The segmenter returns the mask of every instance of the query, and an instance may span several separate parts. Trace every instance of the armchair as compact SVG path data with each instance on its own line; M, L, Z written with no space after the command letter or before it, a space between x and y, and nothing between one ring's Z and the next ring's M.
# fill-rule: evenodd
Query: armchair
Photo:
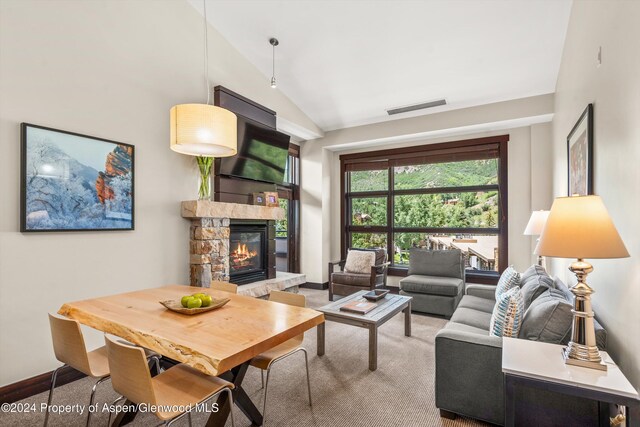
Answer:
M375 252L375 265L371 266L370 272L366 273L356 273L344 271L346 260L329 262L329 300L332 301L334 294L344 296L349 295L362 290L372 290L378 287L382 287L386 286L387 278L387 271L390 264L387 259L387 253L385 248L371 249L350 248L350 250L365 251L370 251ZM335 266L339 266L339 271L335 271Z

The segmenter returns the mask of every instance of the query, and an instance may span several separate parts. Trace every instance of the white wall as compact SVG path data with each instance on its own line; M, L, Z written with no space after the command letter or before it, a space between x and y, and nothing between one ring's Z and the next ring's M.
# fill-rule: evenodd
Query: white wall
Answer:
M188 222L180 217L179 201L196 198L197 170L193 159L170 151L168 111L173 104L188 102L204 102L202 17L185 1L21 1L1 0L0 6L0 174L0 386L51 370L59 365L53 354L46 312L56 312L64 302L173 283L188 284ZM100 232L19 234L20 143L19 123L23 121L134 144L136 148L136 230L128 232ZM221 84L277 111L289 121L305 128L315 128L314 124L280 92L269 87L268 80L225 41L213 28L209 27L212 84ZM92 347L103 343L100 334L90 333L88 343Z
M402 147L505 134L509 134L509 263L522 270L528 267L534 260L532 238L522 235L532 209L549 209L551 198L551 163L548 159L551 145L551 127L549 122L509 128L520 119L546 115L551 112L553 105L553 95L544 96L442 113L414 118L327 132L324 138L305 142L302 146L301 184L302 190L301 205L301 268L309 282L323 283L328 280L327 262L340 259L340 169L339 158L341 154ZM487 127L485 132L469 132L468 129L481 129ZM351 142L358 148L347 149ZM398 280L391 278L389 283L395 284ZM320 249L330 247L329 253ZM537 176L547 177L538 181ZM415 135L424 135L421 139ZM379 141L384 135L385 141Z
M575 1L573 6L558 79L553 124L553 188L555 197L567 195L567 170L566 137L588 103L594 103L594 192L601 196L631 256L627 259L607 260L591 260L595 271L589 275L588 283L597 291L593 297L594 312L608 330L608 348L612 356L636 388L640 390L640 225L638 218L640 206L640 56L640 1ZM576 281L566 270L570 260L554 260L551 264L554 272L572 284ZM602 46L602 66L597 66L597 52Z

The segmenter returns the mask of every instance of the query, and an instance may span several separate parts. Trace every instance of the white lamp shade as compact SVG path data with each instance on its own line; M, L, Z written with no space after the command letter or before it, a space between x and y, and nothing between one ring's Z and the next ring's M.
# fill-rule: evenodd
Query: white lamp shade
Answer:
M206 104L179 104L170 109L170 148L178 153L195 156L212 157L228 157L237 154L237 118L235 114L223 108Z
M563 197L555 199L535 252L544 256L564 258L621 258L630 256L612 221L602 200L599 196L575 196L573 197Z
M550 211L541 210L539 211L533 211L524 232L524 235L534 235L538 236L541 234L548 217Z

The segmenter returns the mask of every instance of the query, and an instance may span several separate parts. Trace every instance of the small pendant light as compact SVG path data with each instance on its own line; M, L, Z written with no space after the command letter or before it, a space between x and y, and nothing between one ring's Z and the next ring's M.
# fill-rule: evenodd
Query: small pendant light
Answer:
M270 38L269 42L272 46L272 69L271 88L275 88L277 87L276 83L275 72L275 47L279 45L279 41L275 38Z
M175 105L170 111L170 147L173 151L187 155L209 157L228 157L237 154L237 118L235 114L226 109L208 104L210 100L210 87L208 77L208 45L206 0L202 0L204 4L205 70L205 80L207 92L207 104L195 104L197 103Z

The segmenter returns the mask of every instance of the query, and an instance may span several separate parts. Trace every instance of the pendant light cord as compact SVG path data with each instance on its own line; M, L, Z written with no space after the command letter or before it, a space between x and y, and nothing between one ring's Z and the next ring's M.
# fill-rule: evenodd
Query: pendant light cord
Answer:
M204 47L205 53L204 51L205 61L205 74L204 72L205 80L205 84L207 92L207 105L211 104L210 103L210 90L208 76L209 67L208 64L208 48L207 15L206 6L207 0L203 0L204 10L203 14L204 18L204 36L205 40Z

